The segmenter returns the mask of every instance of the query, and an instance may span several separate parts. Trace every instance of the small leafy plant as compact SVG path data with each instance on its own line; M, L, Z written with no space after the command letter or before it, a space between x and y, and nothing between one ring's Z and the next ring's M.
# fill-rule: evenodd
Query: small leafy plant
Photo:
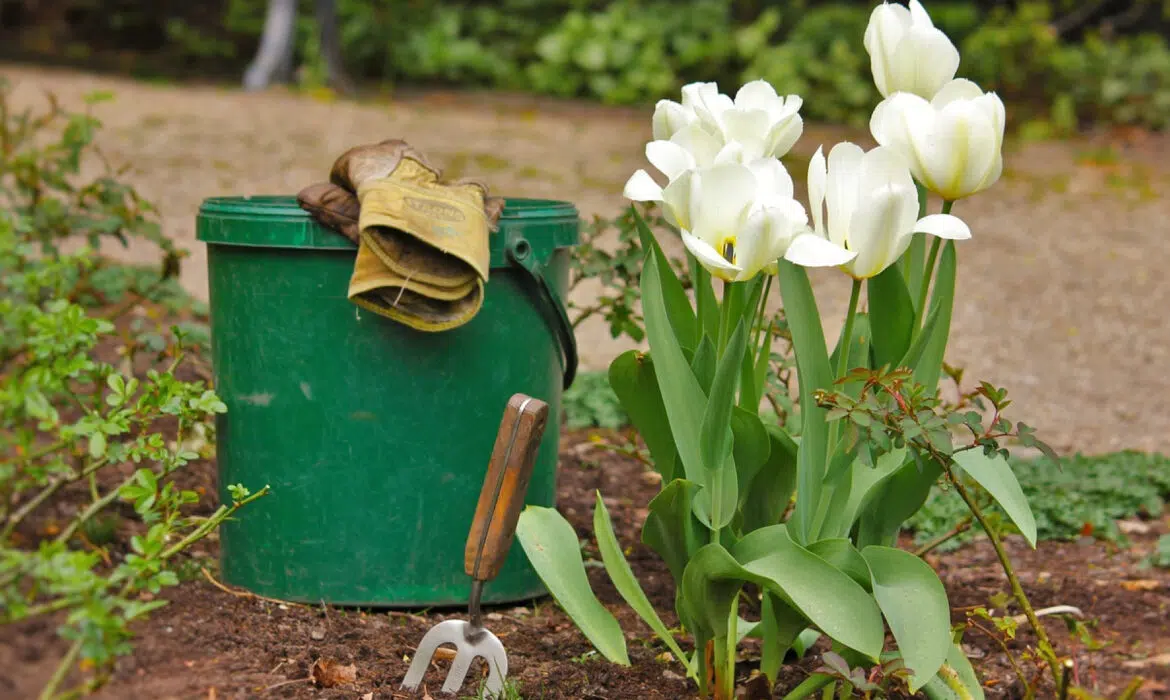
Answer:
M181 486L183 468L211 456L215 416L227 409L212 389L191 375L191 342L177 325L168 331L139 325L157 309L148 299L174 279L181 255L150 220L151 208L109 171L91 182L78 182L98 122L87 114L68 114L52 99L47 113L13 112L0 85L0 299L0 541L0 625L48 615L59 622L59 635L72 643L40 697L54 698L80 661L94 673L70 694L99 685L117 657L130 651L130 623L166 603L156 595L178 582L178 557L245 505L267 494L267 486L253 493L243 485L230 486L231 502L197 515L198 492ZM155 241L162 249L163 265L141 289L95 253L107 239L126 243L133 238ZM151 311L134 320L127 318L135 310Z

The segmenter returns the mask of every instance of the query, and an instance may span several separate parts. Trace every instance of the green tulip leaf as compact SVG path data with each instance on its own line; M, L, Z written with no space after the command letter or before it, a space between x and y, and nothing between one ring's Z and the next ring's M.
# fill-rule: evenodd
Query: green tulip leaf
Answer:
M809 545L808 550L847 574L860 585L868 591L872 590L871 572L860 552L853 545L847 538L832 538L818 541Z
M873 595L889 625L904 661L914 674L909 683L911 694L932 678L946 659L951 642L950 631L950 609L945 589L934 570L922 559L906 551L890 547L870 546L860 551L872 575Z
M677 478L668 484L649 504L647 518L642 531L642 541L663 559L667 565L675 581L679 581L690 558L705 542L701 536L703 532L701 524L693 514L693 504L695 496L700 488L697 484Z
M618 356L610 365L608 374L610 385L633 424L647 445L656 469L662 477L664 483L668 483L673 479L677 453L666 412L655 374L652 358L647 354L634 350L629 350Z
M699 340L699 327L694 310L688 297L670 263L644 220L631 204L632 211L642 247L648 253L643 267L656 266L660 275L660 286L664 307L678 341L685 347L694 348ZM653 265L649 264L652 257Z
M553 508L529 506L521 513L516 530L516 535L534 569L555 599L599 653L611 662L626 666L630 666L623 632L617 620L598 600L591 590L581 555L579 542L573 527Z
M774 525L751 532L733 547L732 553L736 561L740 562L748 579L777 593L827 635L840 643L876 660L881 651L884 638L884 629L879 608L870 594L847 574L793 541L784 525Z
M825 419L826 411L817 405L814 392L818 389L830 389L833 377L819 312L805 269L782 259L778 264L778 280L796 355L801 417L801 448L798 455L798 498L792 519L793 529L792 536L799 542L809 541L827 467L826 460L828 433L828 426Z
M797 447L790 437L778 428L767 427L767 432L770 444L767 462L756 472L747 489L741 491L741 529L746 533L766 526L778 524L790 501L796 485L797 469Z
M680 662L687 666L689 675L694 673L693 666L687 655L682 652L673 636L658 615L642 589L624 556L620 545L614 532L610 516L602 500L600 492L597 492L593 521L595 535L604 566L612 582L625 601L662 640Z
M659 265L647 264L643 268L641 281L643 308L647 333L655 366L655 374L670 426L683 468L688 480L703 484L706 478L699 437L707 398L684 355L670 323L663 298Z
M894 368L905 355L911 343L916 318L913 301L903 276L896 266L891 266L867 282L868 306L872 331L873 367L880 368L887 365Z
M954 241L947 241L943 247L930 304L930 314L939 313L923 346L920 359L914 366L913 379L924 386L928 392L936 390L941 374L945 351L949 338L954 299L957 261Z

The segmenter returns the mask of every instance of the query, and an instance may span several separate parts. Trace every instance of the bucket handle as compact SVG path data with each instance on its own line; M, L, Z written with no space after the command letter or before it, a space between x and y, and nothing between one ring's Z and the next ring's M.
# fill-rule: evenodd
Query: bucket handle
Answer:
M518 236L509 243L506 252L508 260L518 268L526 273L525 276L536 289L539 299L538 307L557 340L563 355L562 364L564 370L563 379L563 388L568 389L573 382L578 368L578 351L574 332L564 305L556 291L548 284L543 275L543 265L533 253L531 245L524 237Z

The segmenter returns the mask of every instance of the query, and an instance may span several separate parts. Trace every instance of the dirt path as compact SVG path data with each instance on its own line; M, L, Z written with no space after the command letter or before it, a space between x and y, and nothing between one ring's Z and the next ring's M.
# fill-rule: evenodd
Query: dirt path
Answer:
M1012 417L1032 424L1060 450L1096 452L1118 448L1170 451L1170 329L1162 316L1170 297L1161 268L1167 250L1165 223L1170 207L1159 195L1170 169L1156 164L1170 149L1170 139L1152 138L1115 149L1103 162L1092 162L1085 144L1035 144L1011 149L1004 180L995 189L955 207L974 230L975 239L961 246L959 291L950 361L967 368L967 376L1006 386L1016 400ZM129 177L161 210L163 229L191 250L182 281L195 295L206 297L205 249L194 240L195 214L202 198L215 195L289 194L326 175L334 157L351 145L391 137L404 137L451 171L485 177L497 193L572 200L585 215L616 213L625 203L619 194L626 177L642 164L641 149L649 133L649 111L613 110L532 100L490 100L476 104L466 97L435 95L378 103L327 102L281 92L247 94L229 88L156 85L75 73L3 65L0 72L18 87L18 102L37 103L46 89L76 107L91 89L111 90L117 98L95 109L106 125L98 141L111 160L134 164ZM585 325L580 336L586 368L601 369L620 348L599 324ZM815 274L829 327L836 328L847 291L839 273ZM849 136L839 130L817 126L806 129L796 159ZM145 258L151 251L129 251L129 257Z

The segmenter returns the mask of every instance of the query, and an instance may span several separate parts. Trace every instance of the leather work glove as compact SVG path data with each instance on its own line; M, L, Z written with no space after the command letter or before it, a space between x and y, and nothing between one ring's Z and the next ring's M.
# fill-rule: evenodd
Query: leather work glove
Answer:
M440 171L429 164L423 155L402 140L389 140L356 147L342 154L333 165L329 183L313 184L298 193L298 203L320 223L342 234L359 245L347 296L355 304L421 331L449 330L470 321L483 305L484 284L489 276L489 235L495 229L504 204L503 199L490 197L484 184L470 180L442 181Z

